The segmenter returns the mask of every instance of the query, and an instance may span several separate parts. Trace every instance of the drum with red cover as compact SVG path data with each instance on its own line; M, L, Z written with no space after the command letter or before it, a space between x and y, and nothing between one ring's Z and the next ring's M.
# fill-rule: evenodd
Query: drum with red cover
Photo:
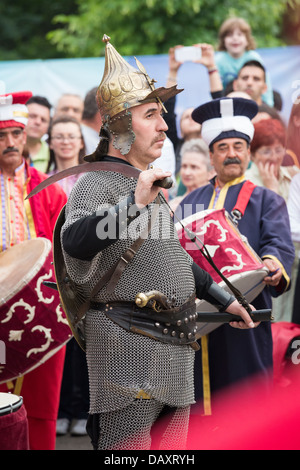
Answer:
M268 275L268 270L262 261L249 244L247 238L239 232L238 228L232 221L229 215L223 208L219 210L207 210L198 212L187 217L176 224L177 233L181 244L199 266L210 274L215 281L226 290L230 292L229 288L209 262L200 251L198 247L202 248L201 242L204 244L214 263L223 275L244 295L249 303L258 296L264 288L263 279ZM210 312L215 311L215 307L203 300L197 299L197 312ZM198 331L201 336L216 328L218 324L198 325ZM196 245L185 232L182 225L197 235L200 240Z
M15 379L34 369L51 357L73 336L68 323L65 314L61 308L58 292L44 285L44 281L55 282L52 258L52 244L47 238L37 238L23 242L8 249L0 254L0 340L2 347L2 359L0 363L0 384Z

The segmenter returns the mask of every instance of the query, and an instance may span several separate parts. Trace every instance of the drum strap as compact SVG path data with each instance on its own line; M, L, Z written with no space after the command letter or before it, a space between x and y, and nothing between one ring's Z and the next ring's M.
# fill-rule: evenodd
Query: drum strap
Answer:
M23 376L16 378L15 382L11 381L9 381L6 383L8 390L12 390L13 388L13 394L20 396L24 378L24 376Z
M241 189L238 196L236 203L231 212L231 216L232 216L234 222L237 224L244 214L250 198L253 191L256 186L256 185L249 180L246 180Z
M208 347L209 335L205 335L201 337L201 341L202 373L202 378L203 396L203 400L204 416L208 416L212 414L211 401L210 377L209 370L209 360Z

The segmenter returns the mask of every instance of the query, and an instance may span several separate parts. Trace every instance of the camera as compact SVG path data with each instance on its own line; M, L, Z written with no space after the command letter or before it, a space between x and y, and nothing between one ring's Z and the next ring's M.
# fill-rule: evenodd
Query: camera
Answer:
M200 47L192 46L188 46L190 47L182 47L175 49L175 57L176 61L180 62L193 61L200 60L202 55L202 52Z

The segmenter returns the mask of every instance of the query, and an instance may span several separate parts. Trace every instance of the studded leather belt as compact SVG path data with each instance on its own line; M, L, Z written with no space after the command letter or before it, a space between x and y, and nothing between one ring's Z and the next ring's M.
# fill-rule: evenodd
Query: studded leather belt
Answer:
M113 302L107 303L91 302L90 308L93 309L104 311L107 317L120 326L129 331L146 336L164 343L170 343L176 345L190 345L195 349L199 348L196 338L197 327L196 322L197 317L195 299L194 297L180 307L176 307L171 309L156 311L151 308L146 307L140 308L133 302Z

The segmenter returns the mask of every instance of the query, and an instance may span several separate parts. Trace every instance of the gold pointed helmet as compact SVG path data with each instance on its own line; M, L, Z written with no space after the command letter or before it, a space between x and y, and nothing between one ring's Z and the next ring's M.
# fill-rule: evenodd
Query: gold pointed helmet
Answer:
M114 135L114 147L119 149L124 156L128 153L134 140L134 134L131 128L131 117L130 108L149 102L159 102L162 106L164 110L163 102L182 91L177 89L176 85L169 88L161 87L156 89L154 85L155 79L150 79L144 67L135 57L137 69L132 66L127 62L123 58L110 43L110 38L104 34L103 40L106 44L105 51L105 66L103 76L100 84L98 88L96 97L102 121L102 128L104 125L110 133ZM84 159L90 161L95 159L92 154Z
M103 40L106 44L105 53L105 67L103 76L97 92L97 100L102 120L112 119L117 114L129 108L148 102L157 101L162 102L182 91L176 89L176 85L170 88L166 88L162 87L155 89L154 85L155 81L150 79L141 63L135 58L137 64L138 70L133 67L127 62L123 58L110 43L110 38L104 34Z

